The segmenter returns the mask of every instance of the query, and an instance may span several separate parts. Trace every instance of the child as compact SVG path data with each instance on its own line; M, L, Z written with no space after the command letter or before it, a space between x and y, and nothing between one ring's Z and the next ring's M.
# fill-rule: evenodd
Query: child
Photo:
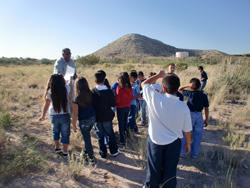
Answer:
M159 84L155 82L151 84L154 90L160 93L162 92L162 86ZM149 78L157 74L154 72L150 72L149 77Z
M65 86L65 81L62 74L52 74L48 82L46 91L45 91L43 99L45 103L43 108L42 115L39 119L39 121L43 121L48 110L50 110L49 111L52 127L53 140L55 141L55 153L60 153L61 151L60 147L59 146L59 141L60 135L61 133L61 141L63 144L63 158L67 158L68 153L67 151L69 142L70 130L70 120L69 103L68 98L70 90L70 86L66 85Z
M136 133L138 132L138 128L136 124L136 98L137 100L140 96L140 90L139 86L136 81L137 79L137 73L135 71L131 71L129 77L130 81L133 91L133 100L131 102L128 118L128 124L132 132L136 132Z
M166 75L164 71L160 71L159 73L149 78L142 83L144 98L147 103L149 115L149 125L148 132L149 134L147 144L147 173L144 187L176 187L176 179L177 164L178 164L181 146L181 140L184 130L184 135L187 141L185 148L187 153L190 153L191 132L192 128L190 114L189 110L186 104L178 99L175 95L180 84L179 78L173 74L168 74ZM154 82L162 77L162 93L157 92L152 86Z
M119 144L121 145L125 145L125 140L124 135L125 131L128 131L127 125L129 109L131 101L133 98L133 93L129 79L129 76L127 72L121 72L119 78L118 77L119 82L119 86L117 87L116 96L117 114L118 122L119 126L120 140Z
M85 162L90 162L93 166L95 163L95 161L93 153L93 148L91 143L91 139L90 132L94 124L96 119L95 112L92 99L93 95L89 88L88 82L87 81L84 77L80 77L79 79L78 77L75 83L75 92L76 96L74 101L73 102L73 120L72 122L75 133L77 129L76 124L78 118L79 123L79 127L85 144L84 155Z
M175 72L175 65L176 64L172 63L168 65L168 73L170 74L174 74L177 75L173 72ZM179 99L180 101L184 101L184 98L182 94L178 91L177 90L176 96L180 98Z
M139 99L140 108L141 112L141 125L143 125L143 127L146 123L146 103L144 99L143 98L143 92L141 87L141 83L146 80L144 77L144 73L141 71L139 71L138 74L138 78L140 81L140 92L141 96L137 99Z
M92 91L93 91L93 103L96 114L96 118L95 129L98 139L99 147L99 154L100 154L102 158L106 158L107 154L107 149L105 144L104 143L104 134L106 133L109 137L109 148L110 152L113 157L119 155L119 151L116 142L115 136L112 125L112 121L114 117L114 113L111 108L111 107L115 106L115 98L113 93L111 89L108 89L106 85L104 85L104 83L105 77L103 73L99 72L98 72L96 73L95 74L95 81L97 85Z
M207 81L208 78L206 72L204 71L202 66L199 66L198 69L200 71L201 75L201 80L200 78L201 86L201 90L203 90L205 88Z
M193 78L190 80L190 84L182 86L179 88L179 92L186 96L188 101L187 104L191 112L192 125L193 129L193 140L191 148L191 154L193 158L197 158L200 148L200 144L202 140L203 128L205 124L205 128L208 124L208 122L209 108L208 110L209 104L208 99L206 94L204 94L202 90L200 92L201 84L198 78ZM203 121L202 111L204 107L205 111L205 120ZM182 140L182 149L181 154L184 154L183 145L185 144L185 140ZM186 88L190 88L190 90L183 90Z

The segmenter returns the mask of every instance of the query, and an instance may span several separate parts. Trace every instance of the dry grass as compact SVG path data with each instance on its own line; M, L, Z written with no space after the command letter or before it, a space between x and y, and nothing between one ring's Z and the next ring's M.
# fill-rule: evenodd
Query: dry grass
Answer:
M46 83L53 69L53 65L32 65L28 66L1 66L0 71L0 108L0 135L6 135L0 137L1 165L1 171L8 168L8 174L5 173L4 179L8 182L13 176L33 172L33 167L49 168L38 165L45 162L50 163L50 160L40 156L41 149L39 144L41 139L45 142L52 148L53 141L51 137L49 118L45 121L44 125L39 124L36 120L40 116L42 103L41 98L43 94ZM202 156L199 161L203 166L205 171L214 175L214 182L211 184L222 185L229 185L234 184L238 169L244 162L247 152L249 140L246 140L247 132L244 132L244 123L249 121L250 114L249 111L249 71L248 64L249 60L239 59L234 61L231 57L226 57L219 63L215 65L203 65L209 77L205 90L208 94L210 102L210 110L216 110L220 115L221 119L217 119L217 128L224 131L223 139L227 146L215 147L202 150ZM96 71L101 69L105 71L111 85L115 82L119 73L133 69L143 71L147 78L150 72L157 72L165 65L159 64L140 64L136 63L114 64L106 62L106 64L78 67L78 75L86 77L91 88L95 86L94 75ZM145 167L146 155L146 136L131 137L130 143L137 143L129 147L135 152L134 158L138 162L137 166ZM67 165L63 165L64 172L75 179L81 174L82 163L73 155ZM192 77L201 77L196 65L191 65L185 70L176 72L180 78L182 85L187 84ZM73 152L81 150L83 143L80 132L71 134L71 147ZM222 107L229 102L229 103L235 106L237 104L237 110L233 109L230 113ZM8 156L15 160L15 164L24 163L15 172L15 167L12 162L9 162ZM27 132L31 132L30 137L38 136L37 140L28 139L23 137ZM7 140L11 137L18 137L16 144ZM230 114L225 117L225 113ZM160 79L157 83L161 83Z

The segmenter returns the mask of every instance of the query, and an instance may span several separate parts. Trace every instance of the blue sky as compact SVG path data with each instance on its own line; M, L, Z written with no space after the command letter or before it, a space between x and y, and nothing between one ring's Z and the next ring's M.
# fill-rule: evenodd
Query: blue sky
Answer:
M179 48L200 49L216 49L231 54L246 53L250 53L250 0L98 0L0 0L0 57L10 57L57 58L61 56L61 49L68 46L71 50L74 58L78 55L83 56L92 53L126 34L133 33L138 33Z

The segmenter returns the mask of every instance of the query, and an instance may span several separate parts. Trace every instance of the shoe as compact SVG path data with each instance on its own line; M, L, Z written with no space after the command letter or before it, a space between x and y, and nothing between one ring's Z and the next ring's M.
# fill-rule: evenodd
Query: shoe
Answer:
M68 152L63 152L62 158L63 157L65 159L69 158L68 157Z
M115 157L119 155L120 153L119 148L116 153L110 155L113 157Z
M61 149L60 148L56 148L54 151L56 154L61 153Z
M197 159L197 156L192 156L193 159Z
M117 142L117 145L121 146L125 146L125 142Z
M93 158L89 158L89 162L92 166L96 164L96 161L94 157Z

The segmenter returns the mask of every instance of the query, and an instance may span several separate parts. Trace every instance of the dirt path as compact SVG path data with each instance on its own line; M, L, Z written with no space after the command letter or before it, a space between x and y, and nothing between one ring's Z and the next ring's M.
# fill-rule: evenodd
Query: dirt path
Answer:
M29 123L23 128L22 132L31 135L36 136L42 144L40 150L48 155L48 163L45 171L39 172L29 173L21 177L15 177L6 187L12 188L15 187L93 187L142 187L145 178L146 170L138 166L138 159L136 159L135 154L126 148L120 148L121 154L114 158L109 155L106 159L100 158L98 154L98 145L97 140L94 135L92 142L93 142L94 152L97 159L97 164L94 168L87 166L83 168L77 180L75 180L66 175L66 174L62 167L62 164L67 164L67 162L57 155L52 153L53 149L53 142L51 138L49 119L44 123L36 122L40 114L40 109L35 106L28 110L34 112L31 114ZM202 150L200 157L197 159L192 159L188 156L180 158L177 175L178 175L178 187L212 187L216 184L215 180L221 172L215 172L209 168L209 165L206 165L206 161L205 154L211 151L215 151L217 147L221 147L222 141L223 131L218 130L216 123L216 116L219 115L212 111L209 126L204 131L203 141L201 146ZM239 178L241 187L246 187L250 182L249 180L250 174L242 169L239 174L242 176ZM75 155L78 159L82 148L81 147L72 149ZM139 127L139 131L146 131L146 127ZM114 127L117 131L117 126L115 123ZM245 164L250 165L249 160ZM81 146L84 145L82 141Z

